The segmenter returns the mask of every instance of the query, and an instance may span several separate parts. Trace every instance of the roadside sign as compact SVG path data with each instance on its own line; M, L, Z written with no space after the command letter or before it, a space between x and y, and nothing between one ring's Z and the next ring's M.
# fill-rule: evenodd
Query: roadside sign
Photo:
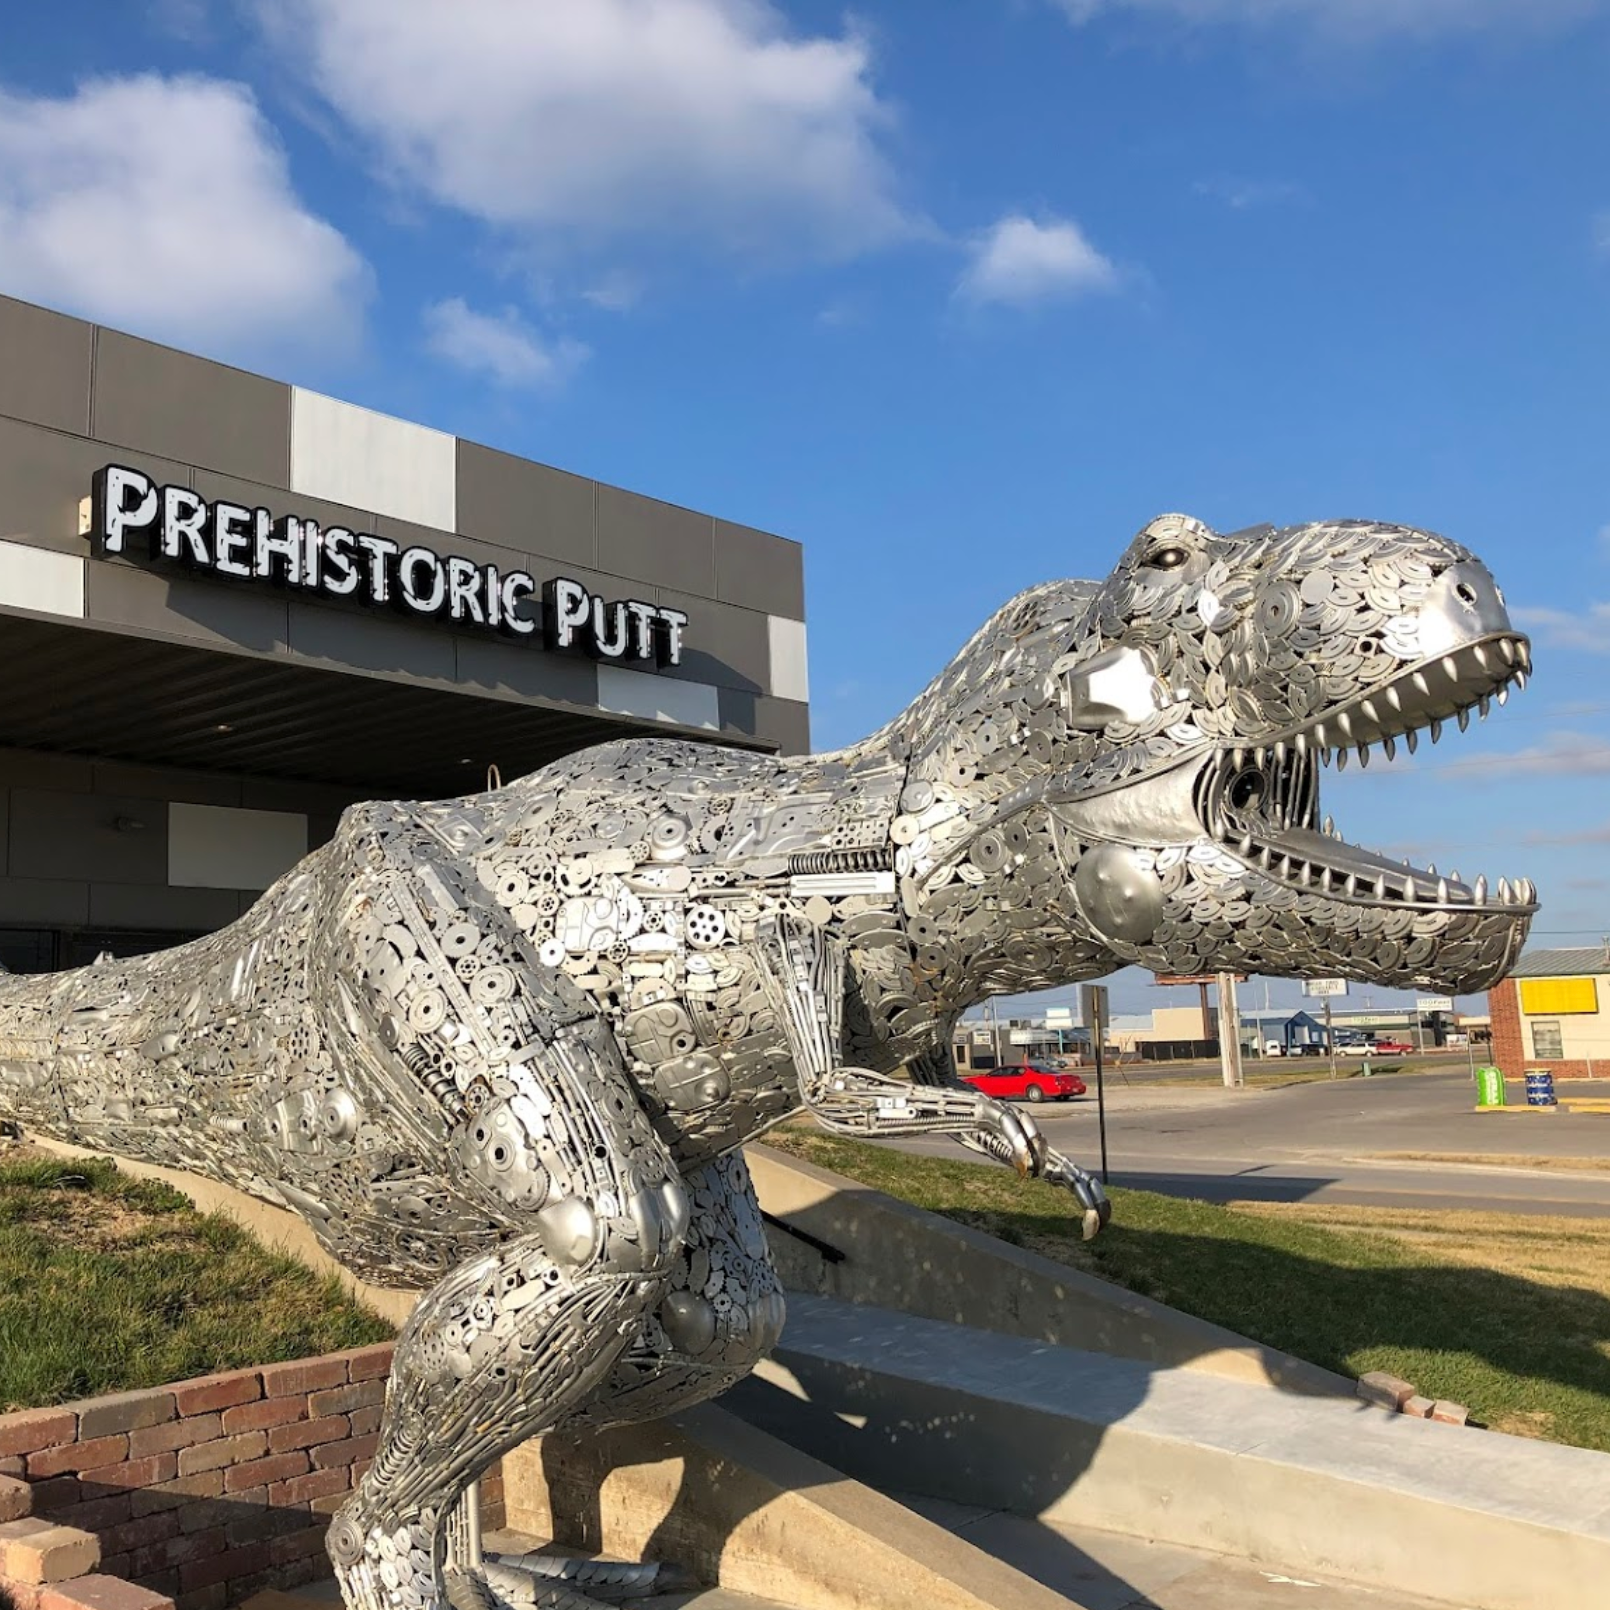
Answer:
M1009 1043L1016 1046L1026 1046L1034 1043L1042 1037L1033 1030L1019 1029L1011 1029L1008 1034Z
M1303 992L1306 996L1327 998L1347 996L1349 983L1344 979L1314 979L1303 981Z
M1442 996L1428 996L1416 998L1416 1009L1423 1013L1450 1012L1454 1011L1454 1003L1452 997Z
M1054 1007L1046 1009L1045 1016L1045 1022L1048 1027L1063 1025L1071 1026L1073 1018L1072 1008L1063 1007Z

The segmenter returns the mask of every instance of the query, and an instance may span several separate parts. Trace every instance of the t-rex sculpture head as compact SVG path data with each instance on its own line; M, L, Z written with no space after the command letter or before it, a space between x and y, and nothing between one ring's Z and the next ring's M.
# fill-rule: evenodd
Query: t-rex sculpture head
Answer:
M1192 518L1167 514L1142 529L1104 583L1060 582L1033 588L1006 604L882 738L908 755L920 800L953 798L965 811L966 831L932 833L905 860L907 906L919 911L958 873L997 880L1053 847L1063 891L1046 909L1070 937L1093 932L1114 959L1173 973L1231 969L1476 991L1498 979L1518 955L1536 904L1530 880L1463 883L1344 842L1320 822L1319 765L1415 746L1524 683L1531 655L1487 569L1467 550L1433 533L1351 520L1219 535Z

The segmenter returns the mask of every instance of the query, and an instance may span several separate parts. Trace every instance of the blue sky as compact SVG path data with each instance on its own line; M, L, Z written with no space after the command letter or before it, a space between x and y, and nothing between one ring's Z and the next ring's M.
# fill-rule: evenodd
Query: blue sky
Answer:
M1481 726L1391 768L1326 778L1326 804L1347 836L1464 870L1534 877L1544 902L1534 944L1587 944L1610 932L1610 369L1609 0L874 0L854 11L804 0L212 0L59 0L0 20L0 288L805 542L817 744L848 742L898 709L1008 594L1051 575L1101 575L1147 518L1177 508L1221 527L1358 515L1429 526L1468 543L1490 563L1537 646L1533 687ZM1114 1004L1129 1011L1166 997L1126 979Z

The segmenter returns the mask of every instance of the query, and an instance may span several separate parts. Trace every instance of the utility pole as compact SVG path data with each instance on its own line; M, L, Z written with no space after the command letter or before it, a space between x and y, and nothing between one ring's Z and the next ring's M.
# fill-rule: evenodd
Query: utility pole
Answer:
M1220 1047L1223 1082L1227 1088L1240 1088L1244 1084L1239 1029L1239 1013L1236 989L1236 974L1222 971L1217 976L1218 998L1218 1035Z
M1335 1042L1332 1023L1332 1009L1331 998L1327 996L1325 1002L1325 1031L1328 1053L1330 1078L1335 1079L1337 1075Z

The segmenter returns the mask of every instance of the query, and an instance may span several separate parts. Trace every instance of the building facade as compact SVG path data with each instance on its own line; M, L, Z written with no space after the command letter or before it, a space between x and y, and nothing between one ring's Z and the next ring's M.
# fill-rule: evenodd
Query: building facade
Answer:
M1602 947L1526 951L1511 974L1489 993L1492 1059L1506 1077L1519 1078L1529 1069L1547 1070L1559 1077L1603 1077L1610 1072L1610 948Z
M810 747L803 572L799 544L9 299L0 298L0 902L0 963L36 971L173 942L233 921L281 871L329 836L344 806L367 797L425 798L475 792L594 742L653 733L787 753Z

